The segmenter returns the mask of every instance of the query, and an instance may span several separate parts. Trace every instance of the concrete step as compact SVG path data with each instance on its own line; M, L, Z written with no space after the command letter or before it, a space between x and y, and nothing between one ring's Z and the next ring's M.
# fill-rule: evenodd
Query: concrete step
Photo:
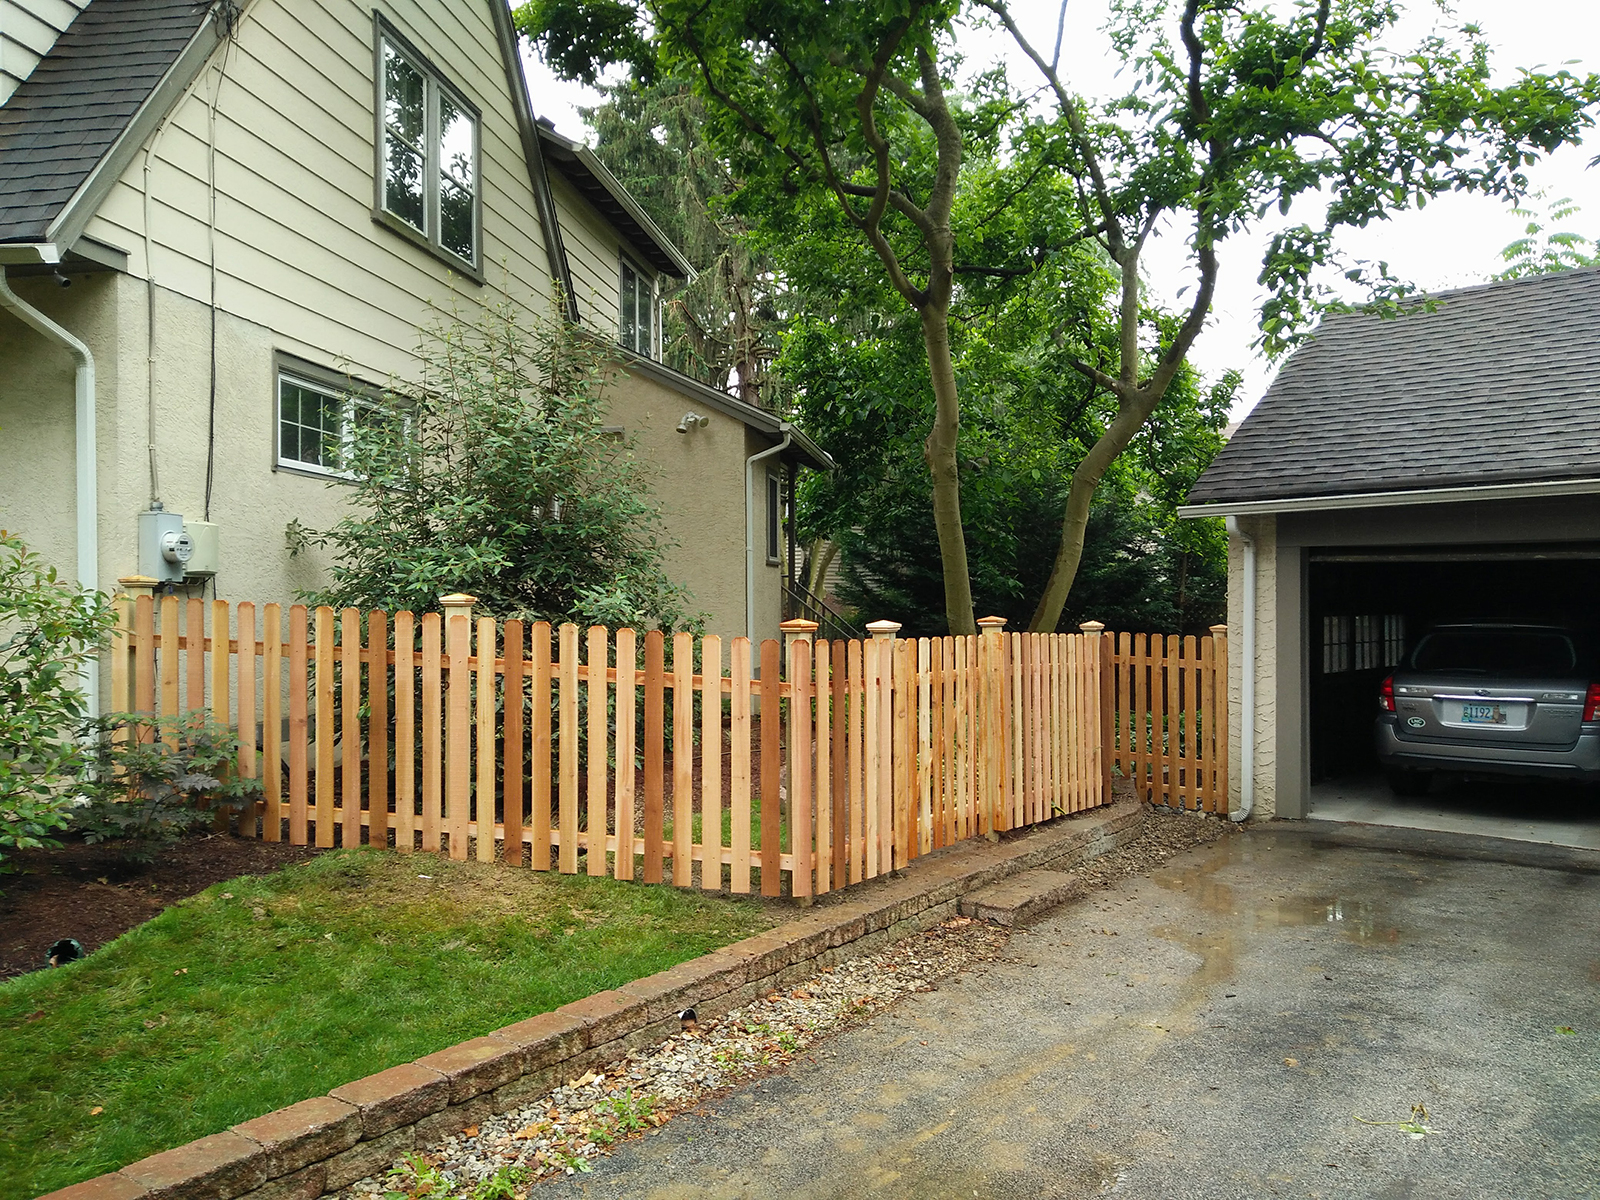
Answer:
M962 897L958 908L962 915L1011 927L1028 924L1055 908L1082 895L1086 890L1082 881L1074 874L1044 869L1032 869L1012 876Z

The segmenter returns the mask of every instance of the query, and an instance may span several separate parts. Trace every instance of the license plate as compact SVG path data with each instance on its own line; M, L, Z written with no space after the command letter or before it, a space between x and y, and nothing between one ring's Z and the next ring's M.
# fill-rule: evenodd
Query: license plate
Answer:
M1461 718L1462 723L1479 724L1504 725L1509 720L1502 705L1491 704L1463 703Z

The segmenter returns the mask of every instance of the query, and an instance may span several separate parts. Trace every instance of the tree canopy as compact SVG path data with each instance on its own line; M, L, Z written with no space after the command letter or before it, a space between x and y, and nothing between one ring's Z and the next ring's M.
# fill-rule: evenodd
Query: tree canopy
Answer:
M1274 234L1261 268L1263 345L1281 352L1353 284L1371 306L1396 308L1409 290L1382 265L1345 261L1339 235L1454 190L1518 199L1527 188L1527 165L1586 131L1600 90L1596 76L1529 72L1496 87L1483 33L1469 24L1392 49L1400 8L1389 0L1116 0L1104 52L1126 62L1127 94L1099 106L1084 101L1061 62L1030 45L1005 0L860 0L823 6L807 0L532 0L517 17L558 71L592 81L608 63L627 62L642 82L670 76L688 81L705 114L704 135L727 166L734 187L727 204L756 234L793 240L797 229L821 231L831 254L848 238L871 255L882 312L916 315L934 404L899 408L900 436L921 433L948 629L971 631L974 589L962 504L963 396L971 393L953 348L987 294L1069 276L1090 248L1113 273L1106 320L1082 337L1057 336L1058 362L1100 395L1061 503L1053 565L1033 607L1032 628L1056 628L1079 569L1097 490L1171 395L1211 312L1221 242L1277 213L1308 215ZM1045 103L1031 102L999 68L973 73L961 62L960 31L979 20L999 22L1043 81ZM1168 317L1151 308L1142 252L1159 226L1188 228L1189 276L1162 289L1185 297L1186 310ZM1081 311L1064 292L1054 329L1073 327ZM988 208L976 202L997 178L1006 180Z

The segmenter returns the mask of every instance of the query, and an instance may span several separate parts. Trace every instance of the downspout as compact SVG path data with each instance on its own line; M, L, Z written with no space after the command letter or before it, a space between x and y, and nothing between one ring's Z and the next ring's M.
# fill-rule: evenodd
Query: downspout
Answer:
M780 454L791 445L793 438L792 428L786 421L779 425L784 437L779 444L749 457L746 462L745 486L746 534L746 636L753 645L756 641L755 618L755 582L757 570L755 560L755 540L754 487L756 463Z
M70 354L75 362L76 540L77 582L83 589L98 591L98 556L95 365L87 345L13 292L4 270L0 268L0 306L9 310L23 323ZM83 689L90 714L99 715L98 660L89 660L82 668Z
M1256 635L1257 614L1256 609L1256 545L1253 537L1242 529L1236 517L1230 515L1225 518L1228 535L1242 540L1243 546L1242 646L1241 663L1241 742L1240 763L1241 779L1240 810L1230 813L1231 820L1241 822L1249 818L1253 810L1254 799Z

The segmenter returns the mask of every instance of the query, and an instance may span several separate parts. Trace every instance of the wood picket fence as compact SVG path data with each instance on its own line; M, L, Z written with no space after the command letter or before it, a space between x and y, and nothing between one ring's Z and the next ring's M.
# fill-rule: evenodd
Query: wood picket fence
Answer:
M946 844L1038 823L1108 802L1113 761L1138 744L1124 771L1169 771L1180 781L1202 778L1150 751L1149 720L1119 734L1114 640L1091 621L1077 634L1004 633L1001 618L986 619L978 636L900 639L894 622L876 622L864 640L818 640L812 622L787 622L782 642L721 638L474 618L469 596L445 597L442 613L389 613L159 597L139 578L123 580L109 707L171 717L199 709L240 731L238 770L262 781L264 800L240 819L240 833L300 845L382 845L585 874L768 895L813 895L884 874ZM1178 737L1173 762L1187 763L1188 744Z
M1116 636L1113 664L1114 761L1123 775L1132 778L1139 793L1153 803L1209 812L1229 811L1227 688L1228 669L1226 625L1217 625L1203 638L1123 633Z

